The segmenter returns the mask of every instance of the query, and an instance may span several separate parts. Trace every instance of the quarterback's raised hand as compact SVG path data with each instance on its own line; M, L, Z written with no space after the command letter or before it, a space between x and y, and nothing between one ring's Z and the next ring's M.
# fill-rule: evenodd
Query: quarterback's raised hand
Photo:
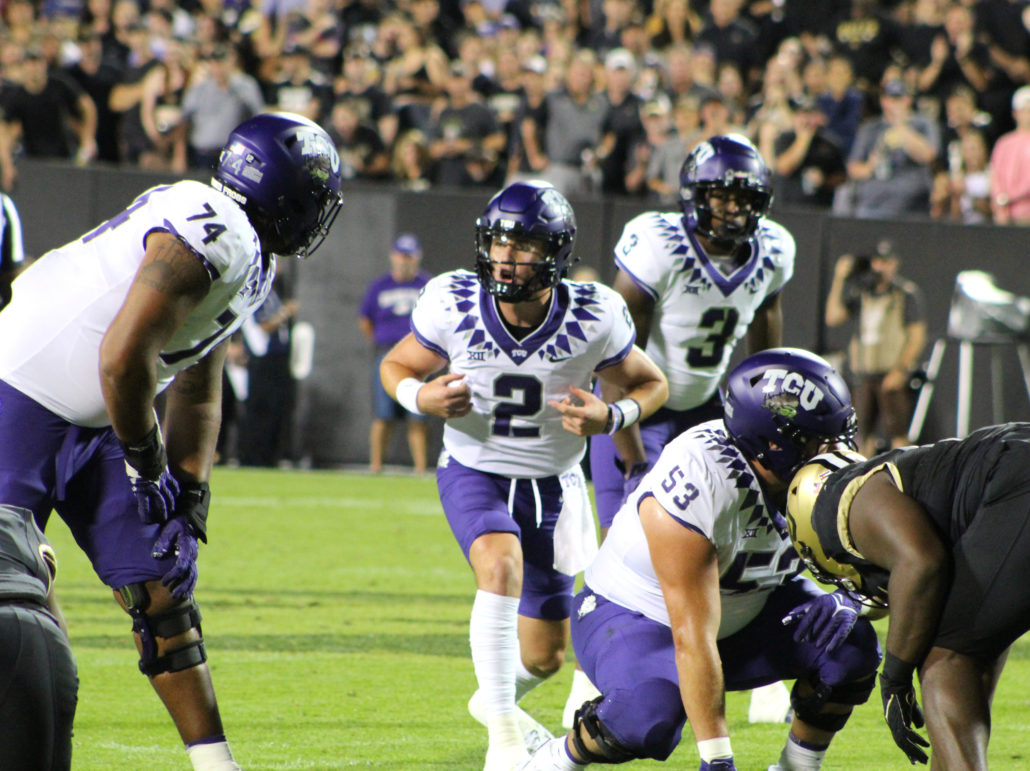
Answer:
M911 763L926 763L929 756L920 748L930 747L929 742L916 732L913 728L921 728L924 724L923 714L918 704L912 680L914 669L913 665L887 653L884 658L884 665L879 677L885 718L896 744L906 755Z
M566 397L560 401L549 400L548 404L559 411L562 415L562 425L564 429L578 436L588 436L605 432L608 425L611 407L591 392L574 386L570 386L571 397ZM581 403L576 403L574 399Z
M849 635L859 616L861 605L843 592L836 591L821 596L795 608L780 621L786 626L795 625L793 639L797 642L807 641L830 652L836 650Z
M166 454L159 427L156 423L149 433L137 443L120 442L124 454L126 472L136 501L139 518L146 523L158 523L166 521L172 515L180 488L178 481L173 477L168 467Z

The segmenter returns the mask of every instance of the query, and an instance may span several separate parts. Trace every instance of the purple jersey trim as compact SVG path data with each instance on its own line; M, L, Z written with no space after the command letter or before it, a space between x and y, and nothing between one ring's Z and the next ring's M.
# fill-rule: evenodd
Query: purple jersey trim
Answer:
M696 526L690 523L686 522L671 514L669 514L670 518L683 527L697 533L707 540L710 540L709 536ZM654 498L657 504L661 506L653 492L649 491L640 496L637 502L637 508L646 498Z
M595 371L599 371L622 362L628 356L634 345L635 341L635 331L633 336L629 342L619 353L614 356L602 361L595 369Z
M432 351L443 358L449 361L450 358L446 350L424 337L412 323L412 331L416 339L422 346Z
M698 242L694 233L688 229L687 235L699 261L712 281L722 292L724 296L728 296L732 293L751 276L751 269L757 258L758 253L753 238L748 244L750 255L747 261L738 267L731 276L726 276L714 265Z
M659 293L638 277L630 270L625 265L617 256L615 262L617 268L622 271L643 291L654 301L659 300Z
M481 289L480 294L480 307L484 325L494 341L516 366L520 365L548 341L560 328L569 305L569 288L563 283L559 283L553 290L551 306L547 317L543 323L527 337L520 341L516 340L511 336L500 317L493 296ZM517 349L525 354L517 357L513 354Z

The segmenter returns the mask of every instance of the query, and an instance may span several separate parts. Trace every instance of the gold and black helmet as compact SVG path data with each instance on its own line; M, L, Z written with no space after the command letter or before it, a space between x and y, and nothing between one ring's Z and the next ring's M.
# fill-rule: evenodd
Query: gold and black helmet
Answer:
M837 561L826 554L813 525L812 518L817 500L827 480L833 472L866 459L858 453L849 451L837 451L817 456L801 468L793 477L788 487L787 510L786 518L791 541L806 567L818 581L839 586L864 604L874 607L883 607L883 600L872 596L865 588L862 577L854 566Z

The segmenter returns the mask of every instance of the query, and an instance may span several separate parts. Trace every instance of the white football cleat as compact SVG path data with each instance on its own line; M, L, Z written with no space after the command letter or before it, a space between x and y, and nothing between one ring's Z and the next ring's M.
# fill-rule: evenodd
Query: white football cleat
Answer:
M575 712L585 703L594 699L601 695L599 690L593 684L582 670L575 668L569 696L563 709L562 726L569 731L573 726Z
M527 752L532 753L548 741L553 738L553 734L542 724L522 709L516 705L515 710L515 716L524 747ZM472 696L468 703L468 711L475 720L485 726L488 724L479 689Z
M748 723L789 723L792 719L792 711L790 701L790 694L786 687L781 680L752 690L748 713Z

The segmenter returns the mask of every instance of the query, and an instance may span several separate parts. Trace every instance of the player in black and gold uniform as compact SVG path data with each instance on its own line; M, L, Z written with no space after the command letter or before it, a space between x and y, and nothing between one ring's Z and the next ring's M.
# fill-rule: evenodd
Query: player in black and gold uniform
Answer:
M52 584L56 569L56 559L52 548L34 522L32 513L24 508L0 505L0 767L25 771L65 771L70 768L72 726L77 700L78 681L76 666L58 610L52 600Z
M926 762L925 741L914 729L924 725L911 680L918 667L929 735L935 758L945 768L986 768L991 699L1011 644L1030 627L1030 583L1025 579L1030 558L1030 423L1012 423L980 429L963 440L949 439L920 447L895 450L868 461L853 452L820 455L798 472L789 486L788 522L793 543L815 577L840 585L874 606L889 606L890 618L881 684L885 716L895 741L912 762Z

